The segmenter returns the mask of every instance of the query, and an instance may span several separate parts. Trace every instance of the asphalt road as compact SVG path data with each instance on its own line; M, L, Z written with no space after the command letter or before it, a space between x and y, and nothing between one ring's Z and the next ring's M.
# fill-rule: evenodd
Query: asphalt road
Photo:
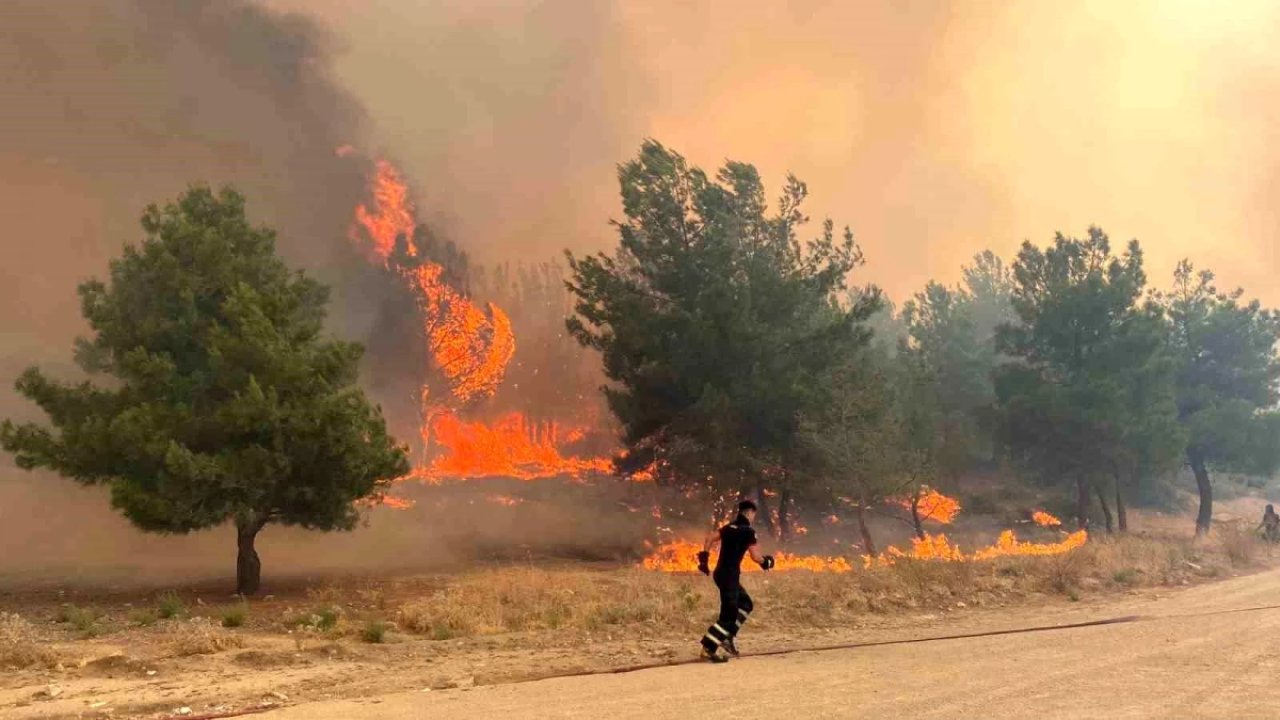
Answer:
M1178 591L1158 600L1123 598L1068 615L1060 608L1019 615L1015 626L994 615L985 630L997 632L1138 615L1138 620L1118 624L742 658L723 665L693 664L624 673L548 679L520 684L400 694L357 700L303 704L260 716L272 720L395 720L483 718L645 719L788 718L792 719L878 717L941 718L1280 718L1280 610L1261 607L1280 604L1280 572L1270 572Z

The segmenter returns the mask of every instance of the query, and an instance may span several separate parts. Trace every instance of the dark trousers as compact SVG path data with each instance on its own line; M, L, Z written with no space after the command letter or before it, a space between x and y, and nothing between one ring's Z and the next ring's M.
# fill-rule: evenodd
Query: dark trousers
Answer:
M736 636L741 627L745 623L754 607L752 600L740 583L739 578L714 576L714 579L720 594L720 611L716 622L711 625L701 641L704 648L713 653L727 640Z

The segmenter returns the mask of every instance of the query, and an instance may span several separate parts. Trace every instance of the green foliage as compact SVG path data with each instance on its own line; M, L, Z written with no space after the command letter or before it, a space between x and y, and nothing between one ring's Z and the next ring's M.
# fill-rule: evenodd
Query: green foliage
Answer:
M1258 302L1241 303L1242 291L1220 292L1215 286L1213 272L1196 272L1190 262L1184 260L1176 267L1172 291L1157 296L1167 318L1177 381L1176 400L1179 421L1187 433L1186 457L1197 477L1202 502L1197 523L1198 532L1207 532L1212 514L1212 487L1208 478L1211 469L1270 475L1280 463L1280 416L1275 411L1280 373L1275 347L1280 328L1280 315L1262 308Z
M84 608L69 604L61 607L55 617L57 622L64 623L71 625L81 637L89 638L99 635L103 630L97 623L102 616L101 612L93 608Z
M143 608L139 608L130 612L129 617L130 622L139 627L148 627L155 624L160 618L159 614L156 610Z
M235 628L242 627L245 623L248 617L248 607L246 603L242 602L236 605L223 609L220 615L221 619L221 625L226 628Z
M769 213L761 180L753 166L729 161L713 179L655 141L647 141L636 158L620 166L619 174L625 219L617 224L620 243L615 253L569 259L576 314L568 320L569 331L583 344L602 352L604 373L613 383L605 389L610 409L622 424L625 449L618 468L630 472L656 461L660 481L705 485L707 478L726 491L742 489L747 474L770 469L779 482L788 482L797 461L798 418L804 410L823 402L817 378L869 339L863 324L879 304L879 293L868 289L843 298L848 275L863 259L848 230L838 239L829 220L816 240L801 243L796 233L807 219L800 209L808 191L802 182L790 177L774 213Z
M383 620L375 619L367 622L361 632L361 637L364 642L374 644L380 644L384 642L386 634L389 629L389 624Z
M183 533L232 521L252 534L269 522L324 530L351 529L359 516L352 501L379 493L389 480L408 471L404 452L388 435L379 410L369 404L355 384L360 345L321 339L327 288L290 269L275 254L275 232L249 225L241 196L229 188L216 195L206 187L194 187L165 208L149 207L141 219L146 238L111 263L109 281L90 280L80 286L82 310L93 334L77 342L76 360L88 374L110 376L106 385L58 383L32 367L17 381L17 390L47 412L52 427L6 422L0 428L0 442L23 468L46 467L83 483L109 486L112 504L137 526L147 531Z
M1083 527L1088 525L1091 484L1101 478L1118 477L1144 464L1155 467L1166 464L1182 447L1172 400L1172 365L1168 360L1157 307L1139 305L1145 282L1140 246L1132 240L1123 256L1112 255L1107 235L1093 227L1084 240L1057 235L1052 246L1044 250L1025 242L1014 266L1013 308L1019 321L999 329L999 349L1010 358L996 372L996 388L1003 440L1012 458L1033 474L1050 481L1073 481L1077 489L1077 520Z
M166 591L157 597L157 606L156 610L159 617L163 619L170 619L182 617L186 614L187 610L186 605L176 593L171 591Z

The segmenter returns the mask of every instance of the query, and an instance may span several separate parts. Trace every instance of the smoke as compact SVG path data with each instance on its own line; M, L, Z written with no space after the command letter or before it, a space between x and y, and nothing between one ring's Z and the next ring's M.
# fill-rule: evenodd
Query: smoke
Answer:
M1096 222L1118 239L1139 238L1147 249L1151 281L1165 285L1176 259L1187 256L1270 303L1280 302L1275 283L1278 169L1273 118L1280 78L1273 34L1280 8L1262 0L1220 4L1201 0L1052 3L689 3L322 0L8 0L0 30L0 245L0 406L7 417L38 417L4 386L28 363L70 374L71 340L84 330L74 289L140 236L135 222L144 204L174 197L190 182L234 183L247 193L254 218L279 228L282 254L334 286L334 331L372 343L366 385L378 400L409 397L400 363L420 360L394 287L343 239L368 167L333 150L348 144L385 153L400 163L417 188L422 217L484 264L506 261L542 262L568 247L579 253L612 247L616 239L606 221L618 212L613 168L652 135L710 170L729 157L755 163L775 189L789 170L811 185L810 214L850 224L869 257L865 275L900 299L930 279L955 280L960 263L985 247L1008 257L1022 239L1047 240L1055 229L1077 234ZM67 559L86 546L159 554L161 545L195 550L207 538L142 538L110 514L100 494L48 476L0 473L6 520L0 543L38 561L44 547ZM353 536L290 542L340 556L339 546L370 551ZM412 402L392 414L412 416Z
M369 110L376 132L425 191L424 206L444 218L468 249L484 258L547 258L567 246L581 252L611 247L615 239L604 221L618 213L613 168L651 135L712 170L726 157L755 163L775 189L789 170L811 185L811 215L850 224L868 253L867 276L900 300L930 279L956 280L960 264L985 247L1008 257L1023 239L1046 242L1056 229L1077 235L1096 222L1121 241L1137 236L1147 248L1151 281L1166 286L1177 258L1187 256L1218 271L1224 285L1238 285L1272 303L1280 302L1275 284L1277 153L1273 120L1280 75L1273 39L1280 6L1259 0L1223 4L1200 0L910 3L550 2L269 0L272 5L313 13L347 44L335 70Z
M389 287L344 238L352 208L363 195L366 168L361 160L336 155L338 146L365 142L364 115L358 103L330 77L334 39L310 19L278 13L242 0L14 0L6 3L0 28L0 107L0 402L4 418L41 419L39 411L9 389L23 367L36 363L58 376L75 378L71 341L85 331L75 285L91 276L103 277L125 243L142 239L137 220L146 204L173 199L191 183L234 184L246 194L252 219L279 229L278 247L287 260L334 286L330 325L339 335L364 340L381 320ZM140 547L150 556L165 539L145 539L113 515L101 491L74 489L70 482L42 473L17 472L6 457L0 460L0 504L6 517L0 540L12 562L40 564L98 552L123 559ZM189 538L173 545L190 549L203 540Z

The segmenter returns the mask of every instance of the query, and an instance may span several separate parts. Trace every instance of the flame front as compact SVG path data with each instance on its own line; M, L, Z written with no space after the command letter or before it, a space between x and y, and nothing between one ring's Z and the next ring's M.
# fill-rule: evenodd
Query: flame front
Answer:
M676 540L659 546L649 555L642 560L642 566L647 569L665 572L698 572L697 554L702 550L702 546L692 541ZM845 557L829 557L810 555L797 555L781 552L775 556L775 571L804 570L819 572L845 573L852 571L853 567ZM757 572L761 569L753 563L744 562L742 568L743 572ZM712 554L711 565L714 566L717 554Z
M566 458L560 449L586 436L587 428L564 428L557 422L533 423L517 412L507 413L491 424L464 421L457 414L459 408L496 394L517 347L510 318L496 305L488 302L482 309L446 281L444 267L419 254L412 241L400 246L415 262L393 268L412 291L421 316L431 365L442 374L448 385L448 397L433 397L424 385L420 395L422 422L420 433L432 456L428 464L415 470L410 476L434 482L450 478L507 477L533 479L613 470L608 458ZM407 183L391 162L377 161L371 183L371 203L358 205L350 237L367 249L372 259L390 268L399 238L412 238L418 223Z
M564 430L554 421L538 424L531 423L519 412L508 413L491 424L464 421L452 412L442 411L435 414L429 422L431 435L443 450L417 476L432 483L451 478L507 477L529 480L565 475L578 476L588 472L609 473L613 467L607 458L587 458L565 457L558 448L571 437L581 437L577 429Z
M1004 530L994 545L967 554L944 535L931 535L926 533L924 538L913 538L911 551L907 552L891 546L878 556L862 555L861 559L864 569L893 566L899 559L948 562L973 562L989 560L999 557L1061 555L1085 545L1087 532L1079 531L1056 543L1037 543L1018 541L1012 530ZM641 561L645 569L667 572L697 572L697 555L702 546L690 541L676 540L659 546ZM800 570L841 573L852 571L852 565L847 558L836 556L797 555L778 553L775 567L777 571ZM743 570L749 572L760 570L753 563L744 563Z

